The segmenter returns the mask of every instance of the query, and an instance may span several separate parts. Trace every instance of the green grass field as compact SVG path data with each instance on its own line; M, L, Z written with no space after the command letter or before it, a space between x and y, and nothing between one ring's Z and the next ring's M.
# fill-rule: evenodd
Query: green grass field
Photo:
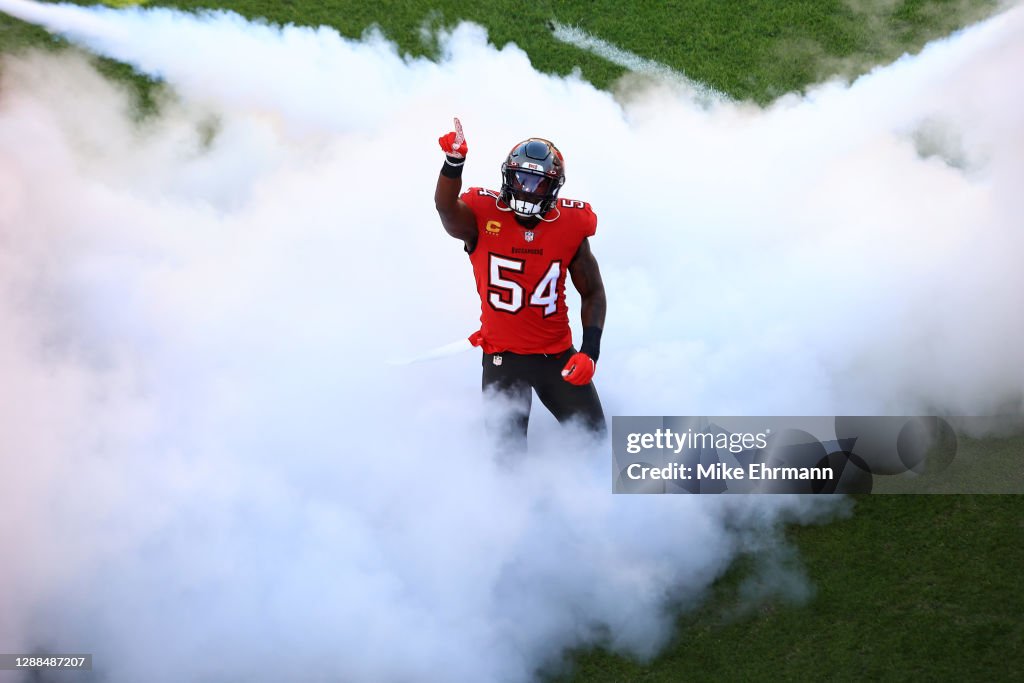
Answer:
M1020 496L887 496L859 497L852 517L822 526L792 528L786 533L799 550L799 559L814 587L813 596L801 605L777 598L751 603L743 591L743 578L758 571L751 563L742 563L719 583L714 597L703 608L680 619L680 629L671 648L646 667L602 652L579 653L575 674L566 680L596 682L714 680L1020 680L1024 655L1024 600L1019 573L1024 522Z
M799 603L776 595L753 600L745 592L759 569L757 557L742 561L717 583L711 596L696 612L681 614L674 643L652 662L640 664L600 650L571 653L572 668L553 679L562 681L799 680L1024 680L1024 496L889 496L857 496L851 517L820 526L790 528L783 531L797 552L785 561L802 567L814 589ZM992 12L995 2L973 0L780 0L773 2L726 2L719 0L632 4L627 18L619 2L459 3L439 0L354 3L331 0L241 0L234 2L149 2L189 9L218 6L277 22L333 26L347 36L359 36L369 25L377 25L406 52L429 55L434 48L420 39L421 26L447 26L466 18L486 25L495 44L513 41L528 51L538 69L564 74L576 67L598 87L611 88L625 70L596 56L555 40L545 23L551 20L577 26L625 49L666 64L735 97L763 103L784 92L802 89L832 74L856 75ZM6 51L61 44L38 29L0 16L0 47ZM1007 446L979 440L964 446L981 452ZM107 71L120 79L132 77L126 68L106 63ZM1020 460L1019 440L1003 459L1012 465Z
M565 75L578 66L585 77L599 87L610 87L625 69L555 39L547 27L549 20L576 26L628 50L663 63L736 98L764 102L837 73L852 76L893 59L990 13L997 3L993 0L786 0L774 2L723 2L719 0L691 0L684 2L640 2L629 4L629 16L624 16L622 3L605 0L595 2L546 0L530 3L508 2L468 3L449 0L383 0L374 4L338 0L238 0L234 2L146 2L147 6L170 6L184 9L227 8L246 16L265 18L272 22L333 26L346 36L358 37L371 25L378 26L407 53L430 55L434 48L421 40L421 27L451 26L463 19L486 25L495 44L514 42L527 51L538 69ZM7 49L55 42L42 31L2 16L0 20L0 45ZM78 0L75 4L97 4Z

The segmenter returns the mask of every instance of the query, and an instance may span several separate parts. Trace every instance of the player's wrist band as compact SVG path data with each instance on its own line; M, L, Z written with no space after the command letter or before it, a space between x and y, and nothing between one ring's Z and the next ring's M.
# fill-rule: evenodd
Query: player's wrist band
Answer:
M451 178L461 178L465 159L446 155L446 158L441 170L441 175Z
M591 326L583 328L583 337L580 352L586 354L596 362L600 353L600 342L603 331L601 327Z

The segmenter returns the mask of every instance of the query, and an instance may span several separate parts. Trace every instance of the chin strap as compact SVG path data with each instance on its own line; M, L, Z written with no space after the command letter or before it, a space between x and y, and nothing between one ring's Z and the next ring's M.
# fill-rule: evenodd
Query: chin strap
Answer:
M525 218L538 218L540 221L550 223L556 221L560 216L560 211L557 206L554 208L555 214L553 218L545 218L544 215L535 214L527 215L520 214L503 202L503 200L498 196L495 201L496 207L499 211L516 213L516 215Z
M556 212L554 217L549 219L542 216L539 217L541 221L550 223L556 221L560 216L560 210L555 206L555 212Z
M495 199L495 207L500 211L511 212L518 216L525 218L536 218L545 222L546 223L554 223L562 214L558 207L555 207L555 218L546 218L542 215L536 213L523 215L502 201L502 198L499 197ZM549 210L547 213L551 213Z

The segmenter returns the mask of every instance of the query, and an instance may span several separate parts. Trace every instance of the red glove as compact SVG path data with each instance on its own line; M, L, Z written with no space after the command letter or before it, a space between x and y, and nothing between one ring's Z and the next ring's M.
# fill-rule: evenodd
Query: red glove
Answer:
M591 382L596 370L596 363L591 357L584 353L578 352L571 357L562 371L561 374L564 380L574 385L582 386Z
M457 116L454 120L455 131L447 133L439 138L439 144L446 155L460 159L464 159L469 150L465 140L461 124Z

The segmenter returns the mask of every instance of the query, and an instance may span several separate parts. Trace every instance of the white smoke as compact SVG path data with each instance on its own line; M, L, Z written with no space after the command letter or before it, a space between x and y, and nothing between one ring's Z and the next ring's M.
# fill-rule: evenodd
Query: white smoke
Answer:
M1024 59L1024 11L1013 10L854 83L823 85L805 98L784 98L766 110L728 103L706 109L668 89L646 91L625 104L577 79L539 75L516 47L495 50L471 24L442 37L441 63L403 58L380 36L349 42L328 29L272 28L223 13L188 15L161 9L112 11L2 0L1 7L165 79L177 95L156 120L132 124L128 97L74 56L4 58L0 98L0 459L0 545L0 641L6 648L93 652L102 675L112 681L250 680L525 681L568 646L603 642L619 651L650 657L671 633L671 604L691 602L754 537L789 519L812 519L835 508L826 500L612 496L608 449L559 430L537 405L528 459L516 464L494 462L483 433L477 354L398 367L385 360L419 353L472 332L479 308L466 258L440 228L430 200L440 160L435 140L459 114L470 145L466 184L493 186L506 149L531 134L554 139L567 158L566 196L590 200L601 220L593 245L609 291L609 317L597 383L609 415L988 412L1020 397L1024 382L1022 279L1019 268L1024 96L1014 84Z

